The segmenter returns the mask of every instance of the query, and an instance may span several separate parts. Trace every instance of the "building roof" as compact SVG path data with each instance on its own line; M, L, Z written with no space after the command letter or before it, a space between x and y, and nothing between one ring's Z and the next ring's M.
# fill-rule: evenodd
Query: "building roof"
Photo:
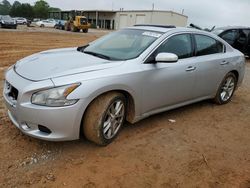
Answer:
M188 18L189 17L183 14L178 13L173 11L167 10L118 10L120 11L115 11L120 13L125 12L157 12L168 13L175 14L186 17Z
M123 13L121 12L127 13L132 12L130 13L135 12L158 12L169 13L178 15L188 18L188 16L172 11L166 10L101 10L95 9L97 10L71 10L55 11L50 11L51 13L56 12L70 12L75 11L90 12L96 12L111 13Z
M70 12L74 11L85 12L100 12L111 13L115 13L118 11L110 10L100 10L96 9L98 10L69 10L55 11L48 11L51 12Z

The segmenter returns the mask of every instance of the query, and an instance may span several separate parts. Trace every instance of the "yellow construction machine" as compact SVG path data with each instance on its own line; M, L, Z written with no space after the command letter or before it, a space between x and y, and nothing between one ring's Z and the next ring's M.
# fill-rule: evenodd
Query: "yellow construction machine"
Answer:
M74 16L70 17L68 21L65 24L65 29L66 31L79 32L82 30L85 33L87 33L89 28L90 28L90 24L88 22L87 18L84 16Z

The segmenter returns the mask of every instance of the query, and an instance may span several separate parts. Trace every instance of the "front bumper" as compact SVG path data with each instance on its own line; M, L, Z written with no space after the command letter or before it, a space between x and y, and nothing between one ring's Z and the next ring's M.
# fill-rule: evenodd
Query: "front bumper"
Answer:
M64 107L47 107L35 105L30 102L30 99L33 92L38 89L39 85L43 85L43 87L51 87L52 83L50 80L38 82L29 81L21 77L15 73L13 69L12 69L7 72L6 76L6 80L14 87L19 91L18 97L16 101L13 101L7 94L5 88L3 94L5 103L8 110L8 115L13 124L25 134L30 136L44 140L53 141L62 141L79 139L79 134L82 116L83 114L83 100L79 100L75 105ZM39 129L39 125L48 128L52 133L47 133Z
M18 26L15 24L2 24L2 28L16 28Z

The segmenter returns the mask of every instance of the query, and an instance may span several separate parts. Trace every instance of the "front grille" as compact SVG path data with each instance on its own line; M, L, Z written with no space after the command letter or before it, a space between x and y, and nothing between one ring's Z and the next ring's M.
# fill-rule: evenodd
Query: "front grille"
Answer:
M6 81L6 89L5 87L6 91L6 95L13 100L16 101L18 97L18 92L19 94L18 90L9 83Z

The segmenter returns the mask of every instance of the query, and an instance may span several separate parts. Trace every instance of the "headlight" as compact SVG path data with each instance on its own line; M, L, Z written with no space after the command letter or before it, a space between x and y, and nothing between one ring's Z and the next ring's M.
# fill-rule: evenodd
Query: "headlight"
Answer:
M54 107L58 107L67 106L75 104L78 100L79 99L67 99L67 96L77 88L80 84L78 83L79 84L75 84L59 87L41 91L38 92L33 94L32 97L31 101L33 104L45 106Z
M2 20L2 22L1 20L2 24L5 24L5 21Z

